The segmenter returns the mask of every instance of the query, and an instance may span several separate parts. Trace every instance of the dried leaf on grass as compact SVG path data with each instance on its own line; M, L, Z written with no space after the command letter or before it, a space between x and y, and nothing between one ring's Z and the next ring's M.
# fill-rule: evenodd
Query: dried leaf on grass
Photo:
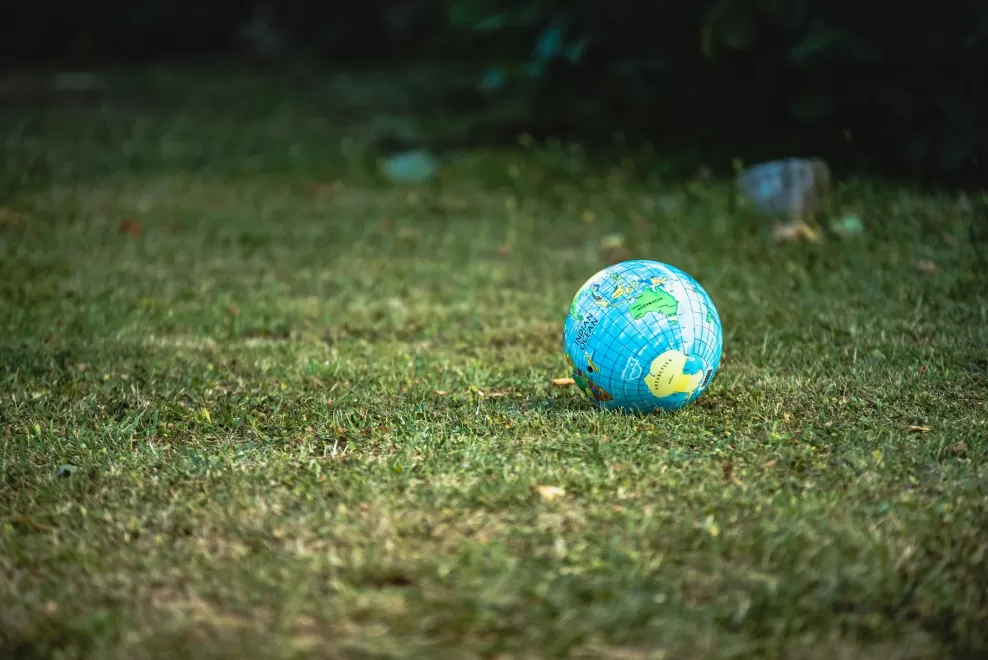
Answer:
M509 395L510 392L507 390L477 390L477 395L481 398L503 398Z
M775 242L780 243L795 242L793 241L803 240L814 243L820 242L820 236L818 231L804 223L787 223L778 225L772 229L772 237Z
M616 263L625 259L628 254L626 247L626 240L623 234L617 233L606 235L600 240L599 249L602 258L612 263Z
M141 221L131 218L126 218L121 220L118 226L118 232L137 238L143 236L143 227Z
M537 487L537 492L544 502L551 502L565 495L565 489L557 486L541 485Z
M6 208L0 208L0 229L11 229L20 226L22 223L22 216L19 212Z
M315 182L308 184L306 192L310 198L318 200L329 200L345 190L345 184L338 180L333 182Z
M618 233L613 234L609 234L601 238L600 243L601 250L622 250L625 246L625 235Z

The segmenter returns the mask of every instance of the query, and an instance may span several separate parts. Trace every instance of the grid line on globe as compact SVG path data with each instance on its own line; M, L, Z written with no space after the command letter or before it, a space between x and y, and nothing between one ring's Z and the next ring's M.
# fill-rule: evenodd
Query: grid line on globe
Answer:
M722 328L719 315L709 294L690 276L679 268L656 261L632 260L613 265L597 273L584 284L573 298L563 329L563 348L573 369L574 380L590 399L602 407L641 412L660 410L672 411L687 405L708 388L719 366L722 350Z

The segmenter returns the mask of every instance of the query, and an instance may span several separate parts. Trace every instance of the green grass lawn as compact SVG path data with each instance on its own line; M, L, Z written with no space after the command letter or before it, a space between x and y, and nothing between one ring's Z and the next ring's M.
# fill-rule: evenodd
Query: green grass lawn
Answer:
M345 113L332 89L265 78L140 76L138 92L33 111L12 104L3 113L11 185L0 227L0 656L80 658L210 657L441 658L977 658L988 649L988 289L968 238L970 220L951 198L859 181L842 186L836 202L863 217L865 234L816 246L772 246L765 223L729 207L727 183L669 181L650 175L638 158L603 168L560 146L536 146L450 158L437 184L413 190L381 186L360 156L357 126L378 107ZM709 391L679 414L636 417L595 411L576 389L556 387L549 380L569 375L559 338L570 298L586 279L616 256L666 261L689 271L713 296L725 326L724 362ZM615 232L625 235L625 254L603 254L599 246Z

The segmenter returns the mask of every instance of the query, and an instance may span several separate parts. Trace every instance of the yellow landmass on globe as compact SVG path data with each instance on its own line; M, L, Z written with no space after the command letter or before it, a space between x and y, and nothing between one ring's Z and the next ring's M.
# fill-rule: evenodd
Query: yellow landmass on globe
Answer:
M687 359L687 355L677 350L671 349L657 356L651 363L649 373L644 379L649 389L656 397L661 398L680 393L690 394L700 385L703 375L702 371L695 374L683 374Z

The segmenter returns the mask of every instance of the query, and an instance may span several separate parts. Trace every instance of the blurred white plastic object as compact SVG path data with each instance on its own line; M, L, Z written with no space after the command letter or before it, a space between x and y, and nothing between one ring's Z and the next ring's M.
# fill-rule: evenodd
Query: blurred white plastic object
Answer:
M813 241L819 240L819 231L806 221L820 210L826 197L829 193L831 182L829 168L822 160L790 158L761 163L742 170L737 174L736 185L742 196L767 217L784 217L787 221L773 229L773 237L779 241L796 239L801 237Z

